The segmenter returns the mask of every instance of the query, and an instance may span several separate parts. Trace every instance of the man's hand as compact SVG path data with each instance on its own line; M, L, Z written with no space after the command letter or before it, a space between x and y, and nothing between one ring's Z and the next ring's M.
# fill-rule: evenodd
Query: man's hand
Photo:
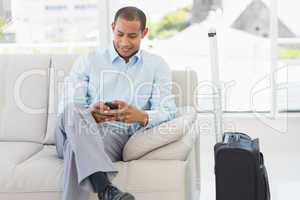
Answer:
M102 113L111 109L103 103L105 102L97 102L93 104L87 109L91 112L91 113L97 123L108 122L108 121L112 121L116 120L116 117L114 116L106 116L99 113Z
M120 121L128 123L138 123L142 125L142 126L146 126L148 122L148 115L146 112L135 107L127 104L126 102L119 100L113 100L112 103L118 105L118 109L112 110L106 110L103 112L112 114L116 117L112 118L117 121Z

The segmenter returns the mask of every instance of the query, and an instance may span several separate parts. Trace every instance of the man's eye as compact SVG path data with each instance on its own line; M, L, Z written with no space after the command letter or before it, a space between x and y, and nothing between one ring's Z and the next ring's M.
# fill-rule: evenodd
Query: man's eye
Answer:
M121 37L125 34L118 33L117 35L120 37Z
M129 37L133 39L137 37L136 35L130 35Z

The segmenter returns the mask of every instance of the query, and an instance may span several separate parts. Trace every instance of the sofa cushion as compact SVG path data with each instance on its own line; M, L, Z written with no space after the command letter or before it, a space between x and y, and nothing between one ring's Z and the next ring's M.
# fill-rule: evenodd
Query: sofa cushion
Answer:
M31 157L42 149L42 145L40 144L28 142L0 142L0 158L1 156L0 165L0 193L3 189L4 190L14 173L14 171L17 165L23 162L27 159Z
M48 77L47 70L48 72L49 59L45 56L36 56L7 55L3 56L0 56L1 63L0 92L1 96L0 103L0 141L23 141L42 142L45 136L46 130L48 87Z
M164 146L163 148L159 148L152 151L148 153L139 159L140 160L179 160L184 161L186 160L189 153L193 147L193 143L194 141L192 137L188 134L179 140Z
M177 161L160 161L138 160L137 161L125 162L115 162L116 166L119 172L112 182L122 190L131 192L137 196L142 197L155 194L159 197L161 193L180 197L174 199L183 199L185 194L186 189L183 184L186 179L186 174L187 162ZM0 198L1 196L1 192L10 193L32 193L36 196L38 193L53 192L61 192L63 183L63 160L57 158L56 149L54 145L45 145L43 149L18 165L14 168L7 182L0 182L0 189L1 187ZM94 197L94 194L90 194Z
M125 146L123 152L123 160L126 161L138 159L150 152L161 147L169 144L179 140L187 133L194 122L196 118L196 114L195 110L191 107L183 107L185 108L180 108L178 112L178 116L174 119L170 121L161 124L153 128L145 130L139 131L131 137Z
M25 161L21 163L14 168L14 172L10 179L6 184L5 187L0 186L7 192L32 192L37 191L41 192L52 191L61 191L63 179L63 159L58 159L55 146L44 146L44 148L33 156L29 158Z
M19 164L23 162L27 159L32 156L36 153L40 151L43 147L43 145L37 143L27 142L0 142L0 162L3 163L9 163L15 165Z

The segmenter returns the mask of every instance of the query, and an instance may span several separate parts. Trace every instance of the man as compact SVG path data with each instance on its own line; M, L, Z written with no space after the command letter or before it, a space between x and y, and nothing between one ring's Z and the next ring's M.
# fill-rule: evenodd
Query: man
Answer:
M75 63L65 84L68 95L60 103L59 109L60 115L56 131L56 144L58 156L64 159L64 183L63 200L84 200L88 198L88 192L97 192L99 199L110 200L135 200L132 194L122 192L110 182L117 172L113 162L122 160L122 150L131 135L152 127L175 117L176 108L171 91L171 74L169 68L162 58L140 49L141 40L147 35L146 16L140 9L133 7L124 7L117 11L112 27L113 35L113 41L110 48L96 51L80 58ZM105 102L111 102L112 106ZM111 108L116 105L116 109Z

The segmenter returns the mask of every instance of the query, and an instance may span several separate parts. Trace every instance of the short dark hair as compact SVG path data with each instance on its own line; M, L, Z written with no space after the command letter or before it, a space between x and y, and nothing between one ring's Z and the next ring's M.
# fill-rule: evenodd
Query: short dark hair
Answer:
M138 8L137 7L129 6L128 7L124 7L118 10L115 15L114 19L114 23L116 23L119 18L122 18L129 21L137 20L140 21L141 31L145 31L144 30L146 26L146 16L144 12Z

